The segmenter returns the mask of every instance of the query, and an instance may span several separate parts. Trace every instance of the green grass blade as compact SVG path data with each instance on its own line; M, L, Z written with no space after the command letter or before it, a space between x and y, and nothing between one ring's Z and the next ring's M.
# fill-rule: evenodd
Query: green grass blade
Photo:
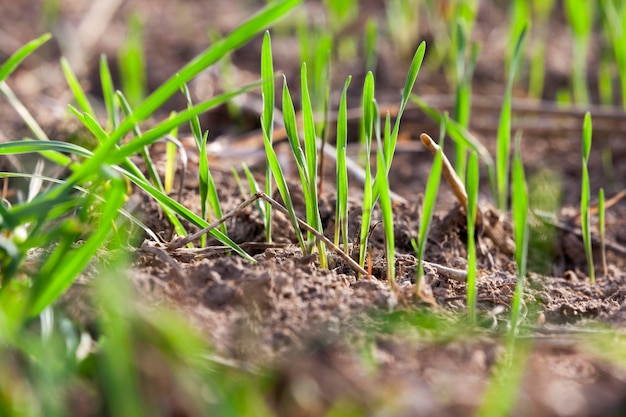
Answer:
M141 20L137 14L130 14L127 24L127 38L125 42L121 47L118 56L118 63L122 88L131 105L136 105L142 101L145 97L146 91L146 70L143 49L143 29Z
M468 315L473 323L476 319L476 285L477 271L476 244L475 240L476 236L475 229L478 207L479 171L478 157L476 153L471 153L468 160L467 170L466 187L468 199L467 212L467 299Z
M265 32L262 46L261 61L262 88L263 110L261 117L261 126L265 140L272 144L273 138L274 110L275 104L275 90L273 60L271 46L271 38L268 30ZM271 243L272 226L271 219L272 205L268 202L264 202L264 222L266 234L266 241ZM265 192L268 196L272 196L272 170L269 163L266 167L265 186Z
M401 101L391 137L390 147L391 151L387 152L386 159L386 163L387 169L390 169L399 133L401 119L407 104L411 96L411 93L417 78L426 50L426 42L421 42L414 55L408 72L403 91Z
M191 108L180 112L175 115L161 122L151 129L143 133L118 149L109 155L102 155L102 159L112 164L118 163L125 158L133 155L140 151L143 147L151 144L159 140L173 129L182 124L187 122L192 118L237 96L258 87L259 83L257 82L243 87L234 91L220 95L209 100L195 105ZM136 119L134 111L122 124L128 123L131 119L134 123ZM100 155L100 149L98 149L95 155Z
M510 337L516 337L524 288L524 283L526 275L528 245L529 239L529 225L527 217L528 209L528 193L523 164L520 149L521 134L518 133L516 140L517 144L513 162L513 182L512 205L513 227L516 246L515 249L515 258L517 266L517 283L514 298L512 303Z
M383 223L385 250L387 270L386 273L389 284L393 286L395 282L396 273L395 268L395 241L394 230L393 213L390 194L390 188L388 174L388 169L386 165L386 159L384 151L385 147L380 138L380 133L376 136L378 141L376 182L380 191L379 201ZM385 142L391 141L391 126L390 115L388 111L386 118L385 125Z
M606 214L605 193L603 188L600 188L598 198L598 225L600 238L601 254L601 259L603 275L604 277L608 277L608 270L606 254Z
M347 131L348 127L347 120L347 90L351 81L351 77L348 77L345 82L340 101L337 120L336 157L336 179L337 183L336 188L337 190L336 203L335 245L339 246L339 235L341 235L344 252L348 253L348 189L347 154Z
M127 219L141 229L156 242L161 242L162 240L159 236L141 221L126 210L120 208L119 214ZM46 176L27 173L1 172L0 170L0 178L36 178L47 182L59 184L65 181L63 180ZM84 194L90 194L91 192L86 188L75 186L74 189ZM100 201L104 201L103 197L92 193L90 196ZM2 211L0 209L0 215L3 215Z
M119 178L112 177L109 182L101 212L98 226L84 242L80 247L71 251L73 256L69 256L64 250L63 262L59 263L57 268L51 271L47 270L47 263L42 266L39 277L35 282L31 296L29 313L31 317L38 314L51 303L70 286L75 278L86 266L98 250L104 243L111 231L111 226L118 215L118 211L124 203L126 188L124 182ZM60 246L56 251L62 250Z
M269 138L265 138L264 143L267 161L272 171L273 176L275 179L277 187L282 198L286 209L288 210L290 219L301 248L305 252L307 248L300 228L286 181L279 162L271 142Z
M511 110L512 90L516 72L518 67L525 35L527 30L527 25L521 31L516 42L510 69L498 127L497 142L496 172L498 193L497 204L498 209L502 211L506 211L509 183L510 148L511 142Z
M17 97L10 88L4 81L0 81L0 90L5 96L9 103L20 116L27 126L38 140L46 141L50 139L35 119L24 105Z
M6 80L14 70L18 67L20 63L51 38L52 34L47 33L31 41L21 47L6 60L0 67L0 82Z
M79 108L85 113L89 114L95 118L96 116L94 111L88 99L86 94L75 75L71 68L68 60L64 56L61 60L61 66L67 82L74 96Z
M243 164L243 169L247 179L249 187L250 194L255 194L261 191L261 190L254 176L246 164ZM261 201L257 200L255 204L262 220L263 224L266 224L267 211L265 205Z
M143 179L134 175L128 171L123 171L124 175L144 191L155 199L166 211L169 210L200 229L203 229L209 226L209 223L160 190L156 188ZM219 229L213 229L208 233L223 244L231 249L246 259L252 262L257 262Z
M108 120L107 123L107 130L115 130L119 125L119 114L118 112L119 108L117 100L116 101L115 90L111 74L106 55L102 53L100 60L100 77L102 85L102 91Z
M364 191L362 207L362 213L360 234L359 241L359 265L364 268L368 242L368 237L374 198L372 189L371 166L370 158L371 152L372 132L374 120L379 115L375 114L374 104L374 80L372 72L368 72L364 83L362 103L363 112L362 125L362 130L365 136L365 170Z
M590 199L591 197L588 164L592 140L592 122L591 115L588 111L585 115L583 126L582 151L582 174L581 197L581 226L588 267L588 272L591 283L595 282L595 273L593 257L590 223Z
M209 205L216 218L220 218L224 216L217 190L213 177L209 169L207 152L206 148L208 136L208 132L206 132L203 138L202 146L200 150L200 159L202 167L200 169L202 173L204 171L206 186L206 191L207 195L204 197L208 199ZM222 223L220 226L220 230L226 235L227 234L226 223Z
M443 162L442 147L440 143L440 147L435 156L433 162L429 175L426 186L420 219L417 246L417 255L418 261L416 271L416 289L418 288L418 284L424 274L423 263L426 247L427 239L433 214L439 188ZM445 119L442 120L442 130L445 126Z
M0 143L0 155L33 153L54 152L62 152L69 153L87 158L94 154L83 147L68 142L52 141L46 141L24 140L22 141L8 142ZM70 158L66 157L66 161L71 162Z
M302 185L308 188L308 195L305 200L306 204L307 218L307 222L317 230L323 233L319 210L318 200L317 155L317 140L312 106L309 91L307 77L307 65L303 62L301 70L301 78L302 108L304 132L305 155L308 177L308 183ZM319 248L319 253L320 263L324 269L327 265L326 256L326 249L321 240L318 244ZM314 237L310 233L307 238L310 240Z
M286 0L271 3L254 16L239 26L225 38L215 43L182 68L178 73L170 78L147 98L134 110L133 117L125 119L117 129L113 131L108 141L101 144L91 159L85 163L83 167L72 174L66 183L65 187L69 187L96 172L99 165L111 158L111 152L119 141L132 129L134 125L148 118L184 84L189 81L206 68L215 63L224 56L247 42L266 27L272 24L300 3L300 0ZM133 147L142 146L146 144L142 142L138 145L132 141L124 151L113 152L118 161ZM179 124L171 123L161 135L157 135L153 140L157 139ZM198 114L203 112L197 107ZM137 148L129 154L134 154ZM206 109L212 106L207 104ZM57 191L62 192L63 188Z

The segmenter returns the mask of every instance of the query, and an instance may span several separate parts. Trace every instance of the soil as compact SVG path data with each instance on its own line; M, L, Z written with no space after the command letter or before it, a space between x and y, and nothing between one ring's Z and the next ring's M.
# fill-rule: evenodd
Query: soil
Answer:
M207 250L168 250L166 244L147 241L137 250L130 275L144 304L167 304L179 311L211 341L218 355L242 365L269 370L275 375L267 399L277 416L320 416L344 403L366 415L429 416L474 415L505 352L503 337L509 324L509 309L517 281L514 258L507 243L513 239L509 217L491 207L486 178L482 179L480 205L484 217L505 234L498 242L485 233L479 238L478 292L479 326L467 326L465 315L466 285L430 266L418 292L414 283L416 261L410 239L417 236L422 196L433 156L416 140L422 131L436 136L439 128L416 108L410 106L403 120L401 140L391 173L392 190L404 199L394 204L398 281L393 289L386 280L381 226L374 228L370 241L372 278L361 278L341 259L331 255L331 269L320 269L317 259L301 253L287 218L275 213L273 245L264 244L264 228L254 205L244 209L226 223L230 237L254 255L256 265L229 253L209 238ZM595 337L620 339L626 326L626 223L626 204L620 200L607 211L607 275L599 268L597 283L589 283L579 224L581 163L580 138L582 119L581 109L557 110L547 104L566 83L571 61L567 30L560 15L553 23L548 43L545 103L537 107L526 107L522 91L515 91L514 127L524 130L522 153L529 182L547 180L546 190L533 189L530 202L539 205L542 191L552 207L563 207L547 227L534 217L530 272L526 281L521 338L528 341L526 362L512 416L602 416L626 414L626 368L594 344ZM98 97L98 57L106 52L114 69L116 52L124 40L128 15L137 14L143 22L148 89L155 87L208 45L207 28L224 34L258 7L258 2L213 1L210 8L198 1L122 1L102 29L86 37L92 1L63 0L56 21L47 22L41 17L40 2L2 0L0 22L0 60L43 31L54 27L55 39L14 74L9 83L53 139L68 140L81 136L77 124L69 120L64 108L70 99L57 59L65 53L96 101ZM257 142L259 92L243 96L244 119L233 121L224 107L205 115L202 121L214 144L229 144L221 149L211 148L211 167L225 213L249 197L240 193L230 169L245 160L261 180L264 171L261 142ZM474 37L483 44L475 76L471 129L494 153L500 101L504 90L503 51L506 42L505 11L494 2L482 1ZM594 107L594 144L590 164L592 193L604 186L608 199L622 191L626 175L626 146L620 128L626 120L622 113ZM466 218L443 181L425 260L454 270L466 270ZM397 105L408 66L406 58L396 56L382 35L376 86L381 107ZM425 64L418 77L415 91L439 109L452 109L451 87L439 71ZM298 91L298 59L292 37L273 36L276 68L287 74L292 91ZM235 84L259 78L260 39L232 55ZM173 238L171 227L156 204L141 194L131 200L147 225L167 242ZM364 73L361 59L336 64L333 91L339 91L345 75L353 74L350 107L357 108ZM327 160L320 209L328 237L334 225L334 166ZM5 101L0 106L0 141L16 140L29 133ZM185 206L199 213L196 155L190 146L190 160L181 200ZM218 71L209 70L190 86L196 101L224 88ZM350 236L355 239L360 224L362 183L351 177ZM1 169L29 169L30 160L0 160ZM186 106L180 97L170 101L157 118ZM291 187L297 209L304 218L304 206L293 175ZM363 2L364 12L382 16L382 2ZM62 301L68 311L78 302L71 291ZM308 1L303 7L314 16L321 4ZM82 308L75 308L76 320L90 321ZM424 25L421 39L436 41ZM306 397L297 395L303 383L309 384ZM286 145L276 149L289 162ZM11 181L10 190L17 194L21 184ZM359 34L364 22L358 21L351 30ZM357 158L357 145L351 145L350 155ZM375 211L372 225L380 220ZM158 144L152 154L158 159Z

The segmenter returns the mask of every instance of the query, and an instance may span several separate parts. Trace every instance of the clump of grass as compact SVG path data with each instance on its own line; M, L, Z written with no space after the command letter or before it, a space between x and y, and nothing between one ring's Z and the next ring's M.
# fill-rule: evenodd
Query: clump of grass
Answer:
M584 245L588 268L588 274L591 282L595 283L595 273L590 224L590 200L591 196L590 189L588 165L592 139L592 125L591 114L587 112L584 119L582 141L582 171L581 194L581 204L580 208L581 214L581 226Z
M291 96L285 79L283 85L283 115L288 138L299 172L305 200L307 223L319 232L324 233L319 211L317 140L312 106L308 88L306 63L303 63L301 70L301 81L302 105L304 132L304 150L301 148L295 112ZM323 242L317 241L319 258L321 266L325 268L327 264L325 248ZM307 253L316 241L315 237L309 232L308 236Z

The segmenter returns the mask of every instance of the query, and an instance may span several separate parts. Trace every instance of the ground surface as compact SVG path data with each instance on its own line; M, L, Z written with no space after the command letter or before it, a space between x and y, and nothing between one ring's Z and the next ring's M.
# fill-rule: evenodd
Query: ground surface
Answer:
M428 416L471 415L479 405L504 348L500 336L508 326L508 310L516 283L514 260L506 243L482 237L483 252L479 258L478 299L482 325L471 331L464 321L465 285L428 269L424 287L416 299L413 281L416 262L409 238L417 236L421 200L432 157L415 139L424 131L436 136L439 128L413 107L403 122L403 139L391 173L392 190L407 200L395 204L398 286L394 292L386 283L380 226L371 235L374 279L357 279L353 270L337 259L332 270L321 269L294 246L295 236L286 219L277 214L273 246L263 247L264 229L255 207L246 208L226 224L232 239L246 244L258 263L253 265L218 248L194 253L182 249L164 257L155 255L159 250L138 250L131 276L147 303L167 303L180 311L212 341L218 354L245 366L268 368L277 374L267 399L279 416L321 416L334 404L346 404L369 415ZM524 129L523 154L530 183L546 179L554 187L534 188L531 197L560 201L564 209L558 213L560 228L547 227L531 247L531 256L541 268L529 274L522 327L529 349L513 416L615 416L626 412L626 366L605 344L625 346L620 332L626 325L625 218L626 204L619 202L608 210L608 276L600 274L596 285L589 284L576 217L580 193L580 135L583 115L577 111L533 111L517 107L514 124ZM54 42L26 63L9 82L54 139L66 139L77 131L64 112L70 98L58 65L57 56L64 53L97 99L97 59L103 51L113 60L125 34L126 15L136 12L144 22L148 86L154 88L207 45L205 34L208 27L225 33L259 5L214 1L210 7L194 1L123 1L103 29L86 21L92 1L62 1ZM470 126L490 150L494 149L503 82L504 11L484 1L475 37L484 42L473 89L477 99ZM242 135L257 128L258 113L253 112L259 96L255 93L241 99L249 108L242 122L236 126L223 109L202 119L214 139L231 145L212 155L212 168L225 211L244 201L229 169L244 160L262 177L261 141L246 147L246 156L234 152ZM626 177L626 146L620 131L624 118L603 117L604 110L594 115L595 128L591 165L592 191L604 186L609 198L621 191ZM465 269L465 220L443 182L426 257L428 261L456 269ZM0 60L47 27L35 2L2 1L0 21ZM391 106L398 104L408 62L395 56L382 38L376 87L380 103ZM553 99L557 88L566 86L569 60L566 28L555 19L548 55L546 99ZM416 91L440 109L451 109L450 89L444 77L426 64L417 80ZM260 41L255 41L233 56L235 83L259 78ZM276 67L286 72L295 92L299 64L293 40L274 36ZM169 241L172 231L156 205L143 196L136 196L137 210L152 229ZM28 132L4 101L0 106L1 141L19 139ZM359 59L336 66L336 92L348 73L354 75L351 107L356 107L364 74ZM334 207L332 165L328 162L321 206L327 232L332 233ZM185 205L199 212L196 167L193 154L182 198ZM197 101L221 87L219 74L209 72L191 86ZM360 220L359 194L364 185L351 178L351 236L355 236ZM490 207L486 180L481 191L481 209L496 219L508 239L513 239L509 222ZM382 4L367 1L363 7L372 14L381 13ZM610 167L602 157L602 149L610 149ZM15 169L10 161L0 161L1 169ZM182 108L185 102L173 100L170 108ZM541 237L555 245L542 247ZM306 3L311 12L320 4Z

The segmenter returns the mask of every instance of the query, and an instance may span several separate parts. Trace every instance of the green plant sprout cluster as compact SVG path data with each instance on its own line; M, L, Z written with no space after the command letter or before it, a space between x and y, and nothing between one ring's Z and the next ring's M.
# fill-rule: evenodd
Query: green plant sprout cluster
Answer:
M130 358L143 337L164 340L169 352L159 352L173 362L180 357L181 380L186 374L201 374L216 402L208 409L216 415L234 415L241 397L230 397L218 388L215 367L228 376L233 371L198 358L209 350L202 338L169 316L156 318L137 310L123 293L130 292L121 276L128 260L124 253L133 237L124 231L129 224L142 229L153 241L165 244L161 237L124 209L131 184L156 200L174 228L180 244L206 246L208 234L251 263L257 262L229 237L218 191L210 171L207 149L208 131L201 129L200 115L260 86L264 103L260 119L266 160L265 180L262 187L247 166L243 167L247 185L233 169L238 186L256 206L265 228L266 241L271 242L273 211L287 213L304 255L317 254L320 268L329 268L328 251L342 252L347 260L358 247L358 262L352 261L358 275L366 275L373 212L378 207L382 217L387 282L395 289L396 255L391 186L389 180L404 111L410 99L440 125L439 143L425 189L417 239L412 240L416 256L415 287L423 280L426 247L445 161L443 146L446 134L455 144L455 168L467 193L467 312L471 322L477 323L478 237L480 165L485 168L493 200L502 214L510 210L514 233L517 282L510 312L509 347L513 352L524 315L523 294L527 269L530 234L528 187L521 155L521 132L516 133L512 154L511 126L513 93L517 74L524 72L525 37L530 36L534 50L528 75L530 96L542 98L545 48L541 41L555 2L511 2L510 45L507 82L500 115L495 159L470 131L472 78L481 47L470 40L477 13L477 2L452 1L444 13L434 1L390 0L386 7L389 35L401 55L412 53L421 11L432 18L433 31L443 39L433 47L436 65L443 65L454 85L455 101L451 119L412 93L427 50L423 41L414 52L394 123L389 112L382 117L375 95L377 22L369 21L364 37L365 75L361 98L361 138L364 145L364 181L359 235L351 246L348 230L348 92L353 78L345 78L336 117L336 201L333 240L326 238L320 213L322 149L329 144L330 68L336 50L353 50L358 42L337 35L358 18L358 1L324 1L330 17L330 34L302 22L298 29L302 62L300 73L300 119L286 77L282 77L281 120L276 120L275 74L270 34L267 30L299 4L300 0L276 0L197 56L149 95L146 91L141 22L135 17L129 22L130 36L121 51L121 90L116 90L106 56L101 56L99 70L106 118L101 120L66 58L60 64L75 101L68 109L96 140L94 148L50 140L5 82L21 62L52 37L47 34L26 44L0 66L0 90L30 129L34 138L0 144L0 155L39 154L46 163L67 168L70 174L62 180L44 176L39 166L33 174L2 172L0 178L25 178L31 182L27 198L13 206L0 200L0 346L18 346L35 359L32 372L50 380L68 378L43 367L47 355L58 354L73 371L79 367L78 359L65 357L58 328L50 338L50 353L29 333L22 332L35 318L45 323L54 303L94 259L107 263L96 302L103 313L100 324L105 338L100 363L89 364L99 370L108 404L121 415L151 415L138 400L138 376ZM575 68L571 82L573 102L578 105L590 103L588 49L597 15L614 55L626 109L626 31L626 5L608 0L597 3L569 0L564 3L573 38ZM200 103L193 103L187 84L199 74L263 32L260 81L244 85ZM175 159L187 160L177 135L179 126L189 125L199 154L199 215L168 195L174 187ZM590 281L595 282L591 227L592 206L588 166L592 139L591 114L585 114L582 142L581 226ZM301 184L298 190L290 190L273 144L275 123L284 125ZM497 381L520 381L529 350L524 344L517 351L518 365L499 364L485 399L491 401ZM188 107L146 128L141 125L175 94L183 94ZM270 415L256 386L242 384L243 403L263 415ZM606 221L604 190L600 188L597 207L604 276L608 274L604 250ZM167 139L166 172L162 179L150 154L150 145ZM41 398L42 410L28 408L28 415L64 415L59 399ZM39 248L49 248L37 260L37 270L28 278L22 270L30 252ZM494 401L480 408L478 415L506 415L512 405ZM307 219L298 219L291 193L303 192ZM0 399L0 415L18 415L20 409ZM611 70L602 70L599 86L610 85ZM185 221L201 231L191 235L184 225ZM281 196L282 206L271 199L275 188ZM140 154L146 175L132 157ZM191 388L200 399L206 397L201 388ZM69 327L67 341L80 331ZM614 99L604 87L606 103ZM26 398L37 398L37 387Z

